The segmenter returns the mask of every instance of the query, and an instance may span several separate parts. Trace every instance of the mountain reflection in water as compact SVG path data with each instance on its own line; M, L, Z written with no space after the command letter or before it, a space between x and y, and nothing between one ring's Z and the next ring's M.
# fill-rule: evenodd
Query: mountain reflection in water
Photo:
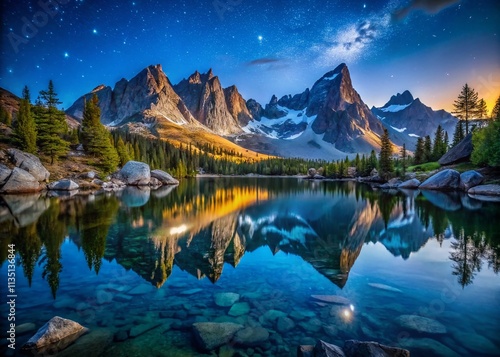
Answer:
M496 274L500 269L500 231L496 219L500 211L498 204L480 202L458 193L451 194L413 191L376 191L368 186L347 182L309 182L298 179L246 178L217 178L186 181L177 187L169 187L154 191L131 187L117 194L52 198L44 198L38 195L1 197L0 216L0 263L6 261L8 244L15 243L23 270L30 283L37 263L43 268L42 277L48 282L55 298L59 285L59 274L64 268L61 263L61 246L66 237L83 250L88 266L98 275L102 260L115 261L127 269L131 269L154 286L161 287L172 273L174 265L200 279L207 278L214 283L222 276L225 262L236 267L245 254L266 246L275 254L280 251L299 256L340 288L346 285L350 271L365 244L380 242L392 255L405 259L425 245L429 239L443 240L453 238L450 260L459 284L464 287L472 283L475 275L482 267L484 261Z

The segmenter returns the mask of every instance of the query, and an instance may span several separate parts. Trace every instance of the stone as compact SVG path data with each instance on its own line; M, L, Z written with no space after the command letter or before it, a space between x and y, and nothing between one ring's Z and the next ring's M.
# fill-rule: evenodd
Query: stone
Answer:
M438 160L439 164L444 166L469 161L471 155L473 150L472 139L472 133L469 133L465 138L452 148L444 155Z
M314 357L314 346L312 345L299 345L297 349L297 357Z
M106 329L98 329L94 330L78 339L75 343L70 346L57 355L57 357L64 357L87 356L103 356L106 349L113 341L113 333Z
M346 357L342 349L338 346L319 340L316 344L314 348L314 356L317 357Z
M471 196L475 198L474 196L500 196L500 185L496 184L489 184L485 185L481 185L473 187L467 191L470 197Z
M211 351L229 342L238 331L244 328L243 325L232 323L199 322L192 325L192 331L196 342L199 348L204 351Z
M459 357L460 355L448 347L437 341L433 339L429 338L406 338L400 340L399 345L404 348L412 351L412 353L424 356L432 356L455 357Z
M234 338L234 342L239 345L247 347L253 347L258 346L267 341L269 337L269 333L266 328L260 327L246 327L246 328L239 330L236 334Z
M317 173L316 169L312 168L309 168L308 171L308 176L312 178L317 174Z
M12 171L11 169L10 169L6 166L2 164L0 164L0 185L4 184L7 180L10 175L11 175Z
M423 182L419 187L419 189L436 190L456 190L460 189L460 173L455 170L449 169L444 170L440 171Z
M151 177L157 179L161 184L168 185L178 185L179 181L171 176L171 175L164 171L160 170L156 169L158 170L152 170L151 173Z
M421 332L432 334L445 334L447 331L445 326L437 321L432 319L416 315L402 315L395 319L396 321L401 327L416 331Z
M409 180L408 180L401 183L398 187L398 188L403 189L415 189L419 187L421 183L418 179L414 178Z
M328 303L344 305L350 305L351 303L348 299L341 296L335 295L310 295L313 299Z
M46 181L49 179L50 175L49 171L43 166L38 157L32 154L24 152L20 150L12 148L7 150L8 155L11 161L15 166L28 172L38 181Z
M50 191L51 190L70 191L79 189L79 185L73 181L68 179L64 179L50 183L47 187Z
M32 193L41 191L42 189L37 179L28 172L17 167L13 169L11 174L4 186L0 189L0 193Z
M16 331L16 335L22 335L32 331L35 331L36 329L36 325L33 323L23 323L25 324L16 325L15 329Z
M500 352L500 348L487 338L481 335L470 332L458 331L453 333L454 340L460 341L460 343L468 349L476 354L485 355L496 355Z
M162 183L157 179L153 177L152 177L150 181L149 185L154 188L158 188L158 187L162 186Z
M151 173L149 165L141 162L133 161L128 161L118 173L118 177L117 178L123 181L128 185L137 186L145 186L149 184L151 177Z
M368 283L368 286L378 289L388 291L400 293L402 293L402 291L401 290L384 284L372 283Z
M313 318L309 320L304 322L300 322L299 325L300 326L306 331L315 333L320 331L322 327L323 324L322 324L321 320L320 320L316 318Z
M238 303L235 303L231 308L228 313L228 315L233 316L239 316L248 314L250 310L250 307L248 303L246 302L242 302Z
M272 309L267 311L261 316L259 318L259 322L264 325L270 325L274 323L279 317L285 317L288 315L287 314L281 311Z
M129 333L129 338L134 338L139 336L161 325L160 324L159 322L151 322L153 323L142 324L135 326L132 327Z
M295 329L295 324L293 320L287 317L280 317L279 319L278 317L276 329L279 331L277 332L283 333L293 329L294 327Z
M214 295L216 305L222 307L227 307L231 306L235 303L240 299L240 295L235 293L228 292L226 293L218 293Z
M355 340L346 340L343 349L346 356L362 356L385 357L410 357L410 351L400 348L392 347L380 344L376 342L357 341Z
M145 284L141 284L128 291L127 294L132 295L141 295L150 293L154 291L154 289L151 285Z
M471 170L465 172L460 175L461 185L461 189L465 191L467 191L471 188L480 185L484 180L484 176L477 172L478 171Z
M22 347L22 351L29 353L50 354L58 353L75 341L81 336L88 331L88 329L74 321L55 316L39 329Z

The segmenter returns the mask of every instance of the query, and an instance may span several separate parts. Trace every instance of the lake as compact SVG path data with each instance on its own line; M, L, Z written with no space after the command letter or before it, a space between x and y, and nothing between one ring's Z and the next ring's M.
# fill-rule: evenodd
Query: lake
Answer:
M371 340L410 349L412 356L488 356L500 354L500 203L476 201L463 194L423 191L381 191L353 182L316 182L293 178L202 178L184 181L177 187L168 187L155 191L130 187L120 193L68 197L4 196L0 198L0 249L2 300L6 296L8 244L16 244L16 324L19 328L16 341L17 350L46 322L55 315L74 320L91 330L60 355L149 356L201 356L191 332L193 324L202 322L235 323L245 326L229 343L215 349L219 356L231 356L235 350L241 356L295 356L298 344L313 344L320 339L342 346L347 339ZM2 337L1 355L15 355ZM7 307L2 303L2 317L6 317Z

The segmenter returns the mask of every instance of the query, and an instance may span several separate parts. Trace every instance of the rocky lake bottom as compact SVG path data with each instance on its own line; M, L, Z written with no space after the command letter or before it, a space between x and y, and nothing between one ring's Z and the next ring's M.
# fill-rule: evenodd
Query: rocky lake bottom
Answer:
M289 179L264 180L206 179L179 186L163 198L150 192L146 201L139 191L126 197L110 195L82 201L47 198L41 212L33 221L18 219L2 232L2 245L15 242L17 249L17 343L19 347L54 315L77 321L91 331L58 355L64 356L295 356L299 345L314 345L319 339L342 346L349 339L367 340L409 349L412 356L493 356L499 354L500 281L498 275L498 225L492 217L498 217L499 204L486 203L472 210L465 207L449 210L435 206L419 192L386 194L350 183L324 183L320 185ZM0 347L3 355L17 355L19 351L9 350L3 338ZM216 327L225 333L211 335L209 330ZM6 276L6 262L1 265L1 275Z

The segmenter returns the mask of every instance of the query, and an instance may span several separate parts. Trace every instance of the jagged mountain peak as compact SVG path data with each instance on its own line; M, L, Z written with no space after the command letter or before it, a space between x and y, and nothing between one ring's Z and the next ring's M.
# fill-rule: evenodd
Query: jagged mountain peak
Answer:
M396 93L398 94L392 96L390 99L382 108L386 108L392 105L408 105L412 103L415 100L412 94L407 90L406 90L402 93Z
M102 90L106 88L107 86L103 84L101 84L97 86L91 91L91 93L95 93Z

